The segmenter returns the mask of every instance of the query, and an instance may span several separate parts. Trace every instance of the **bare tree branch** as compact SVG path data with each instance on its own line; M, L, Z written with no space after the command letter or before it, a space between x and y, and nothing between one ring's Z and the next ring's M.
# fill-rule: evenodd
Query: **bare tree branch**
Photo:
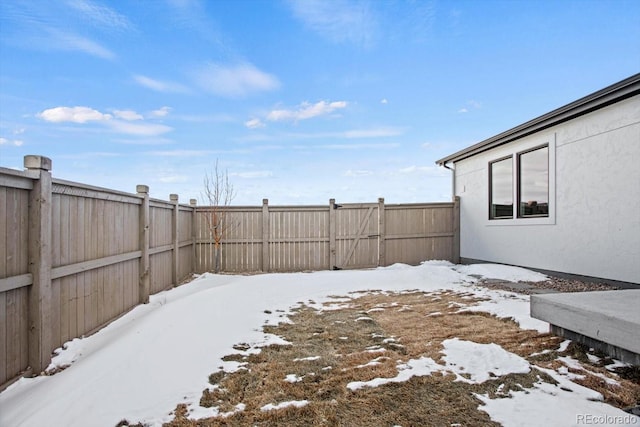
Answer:
M226 220L227 208L231 203L235 195L235 189L229 180L227 171L220 170L218 159L216 159L214 170L205 174L204 180L204 189L201 195L203 202L210 207L203 213L210 236L213 240L215 249L215 272L220 272L221 243L230 226L229 222Z

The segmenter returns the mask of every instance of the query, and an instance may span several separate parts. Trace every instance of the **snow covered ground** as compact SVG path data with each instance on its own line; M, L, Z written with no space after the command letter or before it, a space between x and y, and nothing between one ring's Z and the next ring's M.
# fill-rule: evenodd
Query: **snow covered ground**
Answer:
M457 266L447 262L431 261L417 267L398 265L370 270L236 276L206 274L181 287L152 296L149 304L138 307L92 336L67 342L55 358L51 367L71 365L55 375L20 380L0 394L0 426L114 426L122 419L156 426L171 419L170 412L180 403L186 403L192 414L213 415L212 410L198 407L202 390L210 386L208 376L224 364L221 357L236 352L232 345L243 342L258 346L278 341L278 337L263 334L262 325L282 322L282 310L286 312L302 302L319 307L333 295L346 295L350 292L376 289L389 291L418 290L431 291L449 289L467 292L490 298L476 307L465 308L493 313L501 317L512 317L524 328L547 332L548 324L529 317L529 296L477 287L473 275L515 281L545 280L544 276L524 269L497 265ZM572 382L569 372L548 371L560 385L541 383L526 392L512 392L512 398L496 399L478 396L486 405L480 408L505 426L545 425L564 426L597 424L640 426L640 418L598 401L601 395ZM386 382L404 381L414 375L428 375L437 369L454 372L462 366L469 377L458 376L463 381L482 381L490 375L529 371L529 362L493 344L479 344L452 338L444 343L444 366L428 358L413 360L400 367L398 378L348 385L353 388L377 386ZM271 410L286 406L285 402L265 409ZM305 402L289 402L298 407Z

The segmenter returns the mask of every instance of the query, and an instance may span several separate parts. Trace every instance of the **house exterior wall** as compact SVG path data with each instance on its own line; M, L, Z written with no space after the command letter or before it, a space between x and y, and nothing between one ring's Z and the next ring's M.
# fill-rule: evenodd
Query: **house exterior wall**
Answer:
M640 283L640 94L630 98L466 159L455 162L455 194L460 197L461 257L634 283ZM545 143L549 144L550 169L549 174L550 197L549 218L528 218L509 220L488 220L489 190L489 162Z

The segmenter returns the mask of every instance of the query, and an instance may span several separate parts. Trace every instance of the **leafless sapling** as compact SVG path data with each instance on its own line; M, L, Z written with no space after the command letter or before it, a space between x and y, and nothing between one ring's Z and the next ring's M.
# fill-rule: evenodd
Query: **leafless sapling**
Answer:
M221 266L221 244L232 225L226 217L228 212L228 208L235 196L235 190L229 179L227 170L221 171L218 160L216 159L215 166L213 170L205 174L204 181L204 189L202 196L204 203L208 205L203 214L209 234L209 238L213 240L214 246L214 270L216 273L220 272Z

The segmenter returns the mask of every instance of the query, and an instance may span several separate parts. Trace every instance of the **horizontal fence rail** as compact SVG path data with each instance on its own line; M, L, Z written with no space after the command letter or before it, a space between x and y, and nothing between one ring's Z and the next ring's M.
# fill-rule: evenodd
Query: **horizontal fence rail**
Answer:
M178 285L193 274L214 271L216 252L220 254L220 271L232 273L309 271L315 270L368 268L399 263L415 264L428 259L444 259L457 262L459 257L459 203L384 204L384 198L375 203L337 203L332 198L327 206L270 206L265 198L261 206L198 206L193 198L188 205L180 204L177 195L172 194L169 201L150 199L148 186L138 185L134 194L51 178L51 159L39 156L25 156L25 171L0 168L0 390L21 375L38 374L48 366L53 350L69 340L93 333L139 304L148 302L150 295ZM225 234L218 248L213 241L206 218L213 210L224 217Z

